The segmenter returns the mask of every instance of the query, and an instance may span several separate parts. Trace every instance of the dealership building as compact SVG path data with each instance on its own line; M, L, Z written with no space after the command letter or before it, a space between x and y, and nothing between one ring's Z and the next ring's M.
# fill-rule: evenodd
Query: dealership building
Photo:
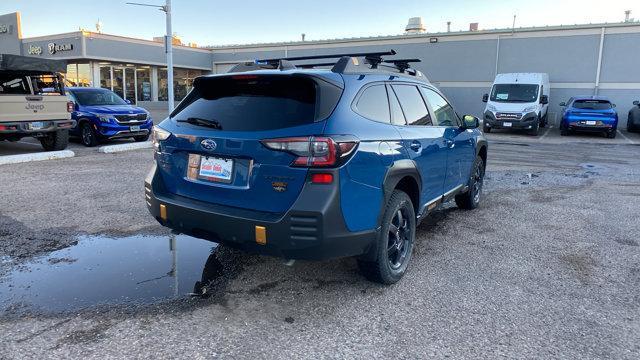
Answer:
M608 96L616 103L622 126L626 124L626 115L634 100L640 100L640 72L637 67L640 54L640 22L627 21L618 23L577 25L429 33L421 30L399 35L362 38L228 46L201 48L177 45L174 50L176 100L181 100L189 89L194 77L204 74L225 72L238 63L263 58L396 50L399 58L418 58L423 61L414 65L448 96L460 112L481 116L483 110L482 95L488 92L496 73L519 72L548 72L551 84L550 105L550 123L557 122L561 110L558 104L572 96L597 94ZM23 39L21 35L19 13L0 15L0 52L68 60L69 64L67 77L72 83L110 88L126 98L146 106L162 105L167 99L166 63L163 43L85 31Z
M5 53L46 58L66 60L68 64L66 78L69 84L109 88L124 98L136 103L162 102L167 100L167 79L166 56L163 42L129 38L86 31L82 31L23 39L21 35L20 13L0 15L0 53ZM212 72L212 54L211 50L174 44L174 94L177 101L182 100L190 88L194 78Z

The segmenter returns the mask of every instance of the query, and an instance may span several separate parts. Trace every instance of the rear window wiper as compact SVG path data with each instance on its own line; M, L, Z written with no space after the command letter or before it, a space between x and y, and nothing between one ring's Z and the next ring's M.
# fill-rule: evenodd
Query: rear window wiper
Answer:
M221 125L218 121L210 119L199 118L195 117L190 117L186 119L179 119L175 121L180 122L185 122L194 125L208 127L220 130L222 130L222 126Z

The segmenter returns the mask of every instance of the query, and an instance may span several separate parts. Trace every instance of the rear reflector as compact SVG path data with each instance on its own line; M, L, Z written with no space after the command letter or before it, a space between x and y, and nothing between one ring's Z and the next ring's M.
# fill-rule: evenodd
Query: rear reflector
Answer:
M311 175L311 181L312 183L321 184L329 184L333 182L333 175L330 173L316 173Z
M167 209L165 204L160 204L159 208L160 210L160 218L164 221L168 220L167 219Z
M267 241L266 234L266 228L262 226L255 226L255 242L261 245L266 245Z

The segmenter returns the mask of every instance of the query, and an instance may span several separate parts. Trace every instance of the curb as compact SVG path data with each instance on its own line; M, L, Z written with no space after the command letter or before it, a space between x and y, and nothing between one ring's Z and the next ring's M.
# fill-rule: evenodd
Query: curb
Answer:
M15 155L0 156L0 165L22 163L35 161L39 161L52 160L57 159L70 158L75 156L74 152L70 150L62 150L60 151L42 152L25 154Z
M103 146L97 149L99 153L114 153L142 149L151 148L153 145L151 141L146 141L144 142L140 142L123 144Z

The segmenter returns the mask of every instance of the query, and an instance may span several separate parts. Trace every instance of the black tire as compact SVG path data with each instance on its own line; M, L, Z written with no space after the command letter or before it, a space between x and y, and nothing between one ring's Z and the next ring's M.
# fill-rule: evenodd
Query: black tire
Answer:
M547 116L545 113L545 116L540 118L540 123L539 127L541 128L545 128L547 125Z
M490 133L491 131L491 127L490 127L485 123L483 123L483 132L486 133Z
M135 142L143 142L148 141L148 140L150 136L149 134L145 134L147 135L134 136L133 138Z
M468 184L468 190L464 193L460 194L455 197L455 202L459 208L469 210L477 208L480 204L485 172L485 165L483 159L479 156L477 156L474 162Z
M43 148L47 151L57 151L64 150L68 146L69 140L69 130L58 130L54 132L48 133L43 137L40 137L39 140Z
M405 192L395 189L386 205L381 224L381 229L377 239L376 254L376 259L372 261L358 260L358 265L362 274L369 280L383 284L393 284L400 280L407 270L411 258L415 236L416 221L414 207L410 198Z
M570 130L568 130L565 126L561 124L560 127L560 135L562 136L566 136L570 135Z
M533 128L529 130L528 129L528 134L532 136L538 136L539 132L540 124L540 120L536 121Z
M610 132L605 133L606 137L612 139L616 137L617 131L615 128L613 131L608 131Z
M80 139L83 145L87 147L93 147L98 145L99 141L95 131L89 122L85 122L80 125Z

